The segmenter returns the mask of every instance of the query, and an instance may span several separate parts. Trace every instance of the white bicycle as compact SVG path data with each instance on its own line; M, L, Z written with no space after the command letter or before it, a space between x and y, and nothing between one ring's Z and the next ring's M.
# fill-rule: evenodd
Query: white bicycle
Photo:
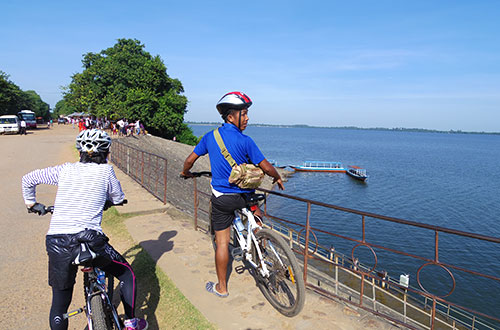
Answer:
M233 239L231 254L234 260L243 262L251 271L261 292L274 308L284 315L290 317L296 316L302 310L305 300L305 285L303 277L303 273L291 248L277 232L264 227L262 220L254 214L259 202L265 199L265 195L256 193L247 195L245 207L235 211L235 220L232 225ZM211 176L210 172L191 173L196 177L203 176ZM215 250L216 249L214 233L210 224L210 230Z

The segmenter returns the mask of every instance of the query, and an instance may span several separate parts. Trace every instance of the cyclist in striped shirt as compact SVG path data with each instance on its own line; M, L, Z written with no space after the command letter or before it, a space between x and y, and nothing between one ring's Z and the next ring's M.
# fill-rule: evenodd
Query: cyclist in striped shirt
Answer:
M76 146L80 153L80 161L32 171L22 178L22 190L25 203L30 212L45 214L45 205L36 202L36 186L40 184L58 185L53 213L46 239L46 246L49 259L49 284L52 288L53 295L50 313L50 326L52 330L68 329L68 320L63 318L71 302L77 267L71 263L80 244L78 240L85 239L89 245L100 257L95 260L98 266L106 272L116 277L121 281L120 292L126 316L125 325L127 330L147 329L147 321L135 317L136 281L134 273L130 265L109 243L101 228L102 213L105 206L110 204L118 204L124 201L124 194L112 166L106 162L112 140L106 132L96 129L81 131L76 140Z

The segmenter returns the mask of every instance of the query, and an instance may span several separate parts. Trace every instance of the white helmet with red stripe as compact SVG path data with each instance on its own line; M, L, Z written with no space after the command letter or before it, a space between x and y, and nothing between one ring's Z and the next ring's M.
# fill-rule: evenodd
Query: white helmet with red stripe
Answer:
M224 95L218 102L216 106L217 109L223 118L225 119L231 110L241 110L249 108L252 104L251 99L245 94L241 92L235 91L236 92L231 92Z

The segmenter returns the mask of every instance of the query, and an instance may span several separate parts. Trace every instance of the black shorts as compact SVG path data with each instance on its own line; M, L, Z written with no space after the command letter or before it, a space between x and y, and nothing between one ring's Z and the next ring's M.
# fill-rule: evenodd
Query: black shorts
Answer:
M51 287L61 290L67 289L73 287L75 280L78 267L72 264L79 251L80 242L82 242L82 233L70 234L46 235L46 248L49 260L48 271L48 280ZM108 243L108 239L105 235L93 230L87 230L83 241L87 242L92 250L100 256L94 260L93 264L98 267L104 268L113 261L117 261L121 263L127 264L126 260Z
M211 198L212 208L211 216L212 220L212 228L216 231L220 231L230 227L235 217L234 212L236 210L242 208L246 206L246 200L243 194L231 194L223 195L216 197L212 194Z

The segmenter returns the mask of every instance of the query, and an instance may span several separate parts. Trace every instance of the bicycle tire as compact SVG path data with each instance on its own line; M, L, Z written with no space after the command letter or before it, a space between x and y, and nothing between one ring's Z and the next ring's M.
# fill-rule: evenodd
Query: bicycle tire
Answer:
M92 321L93 329L98 330L104 330L113 329L113 326L109 327L109 319L107 318L107 314L105 310L103 298L99 295L93 295L90 299L91 313L92 313L91 317Z
M83 283L83 289L84 299L87 304L88 295L87 293L87 289L89 286L90 282L88 273L84 272L83 275L84 276Z
M264 296L277 311L288 317L292 317L298 315L301 311L304 305L305 299L305 286L303 278L303 273L292 250L281 236L272 230L263 228L258 231L255 236L260 247L264 261L271 274L268 278L263 277L257 268L255 276L257 285ZM260 263L255 246L252 244L251 250L253 259L256 263ZM275 250L286 267L283 267L276 256ZM270 246L274 247L274 252Z

